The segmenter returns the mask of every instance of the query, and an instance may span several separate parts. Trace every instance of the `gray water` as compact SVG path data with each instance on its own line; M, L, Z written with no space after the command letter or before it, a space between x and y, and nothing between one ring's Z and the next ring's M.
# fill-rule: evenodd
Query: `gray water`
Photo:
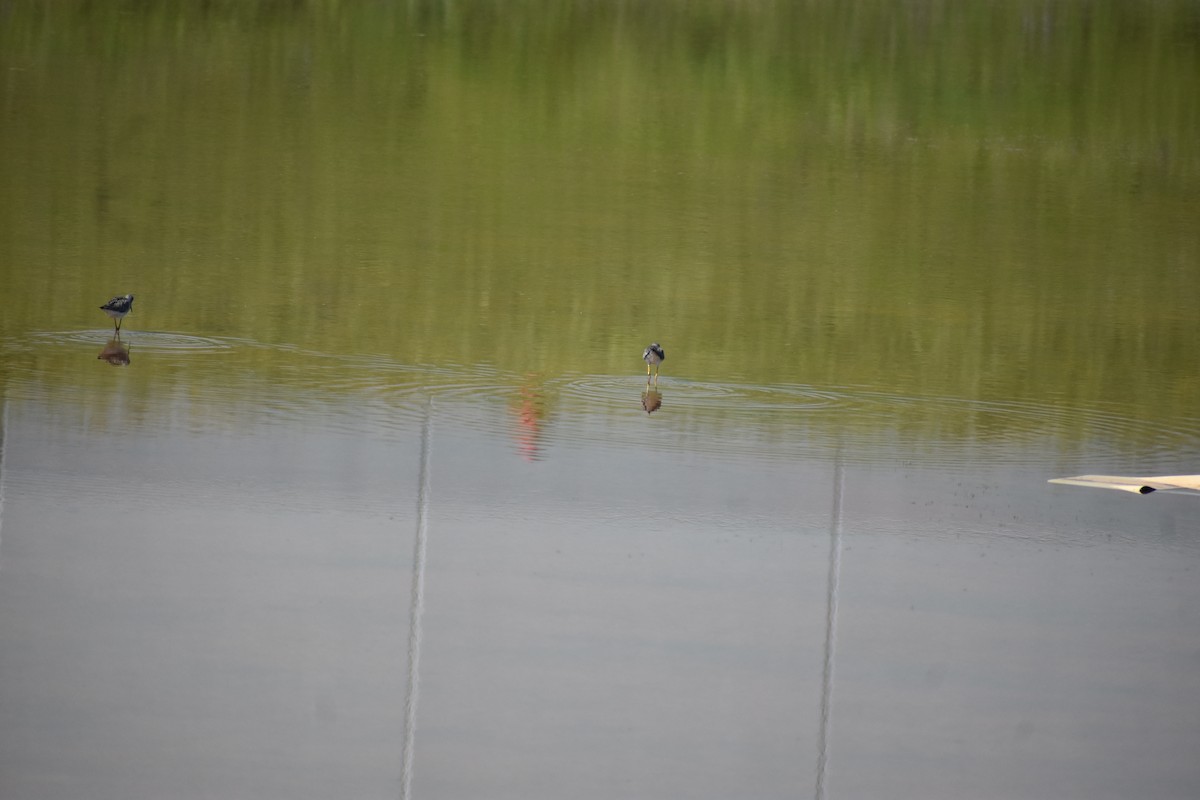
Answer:
M161 427L136 436L95 419L57 417L44 397L9 397L5 419L0 616L5 797L241 796L436 796L1036 796L1185 796L1197 782L1193 759L1197 682L1195 497L1137 496L1046 485L1035 445L997 446L993 465L953 452L920 455L897 443L830 447L799 437L742 449L688 430L671 413L672 382L662 378L663 409L646 416L635 379L624 379L626 410L609 417L582 409L540 440L535 461L505 406L484 396L426 398L390 428L336 405L258 415L215 431L188 424L181 400Z

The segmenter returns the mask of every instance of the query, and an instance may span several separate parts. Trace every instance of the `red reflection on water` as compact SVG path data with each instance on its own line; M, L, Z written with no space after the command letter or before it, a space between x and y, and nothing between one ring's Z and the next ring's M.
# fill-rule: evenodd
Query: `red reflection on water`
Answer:
M524 385L520 387L517 397L518 401L514 408L517 420L516 439L518 452L524 460L531 462L541 460L541 440L546 413L546 404L544 392L536 376L527 374Z

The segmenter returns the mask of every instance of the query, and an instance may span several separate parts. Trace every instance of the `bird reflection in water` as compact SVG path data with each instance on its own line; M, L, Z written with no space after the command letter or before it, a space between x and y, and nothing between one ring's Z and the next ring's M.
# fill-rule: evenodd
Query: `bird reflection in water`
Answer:
M648 415L658 410L662 405L662 394L655 388L647 386L642 393L642 406Z
M108 341L100 353L97 358L105 361L114 366L127 366L130 362L129 346L124 344L117 335Z

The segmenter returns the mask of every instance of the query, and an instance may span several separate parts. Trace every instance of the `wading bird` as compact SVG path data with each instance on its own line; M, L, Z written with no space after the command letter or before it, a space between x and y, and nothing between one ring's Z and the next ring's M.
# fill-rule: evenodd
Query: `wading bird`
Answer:
M122 318L131 311L134 297L131 293L126 295L115 297L100 307L108 316L114 320L115 330L119 332Z
M651 343L645 350L643 354L643 359L647 366L647 381L649 384L652 367L653 369L654 381L657 385L659 366L665 358L665 352L659 343Z

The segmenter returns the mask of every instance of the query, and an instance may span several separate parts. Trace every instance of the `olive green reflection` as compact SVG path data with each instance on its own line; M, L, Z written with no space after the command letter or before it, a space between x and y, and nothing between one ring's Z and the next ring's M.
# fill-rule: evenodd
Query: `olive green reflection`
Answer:
M659 341L672 353L670 375L710 381L880 387L898 392L1110 404L1169 417L1195 414L1200 387L1194 305L1200 294L1200 8L1194 3L728 3L350 4L310 3L8 4L0 31L0 275L6 299L2 333L94 327L95 305L117 293L137 293L138 311L125 326L381 356L403 364L490 364L503 374L640 374L644 342ZM257 374L271 376L276 353L263 348Z

